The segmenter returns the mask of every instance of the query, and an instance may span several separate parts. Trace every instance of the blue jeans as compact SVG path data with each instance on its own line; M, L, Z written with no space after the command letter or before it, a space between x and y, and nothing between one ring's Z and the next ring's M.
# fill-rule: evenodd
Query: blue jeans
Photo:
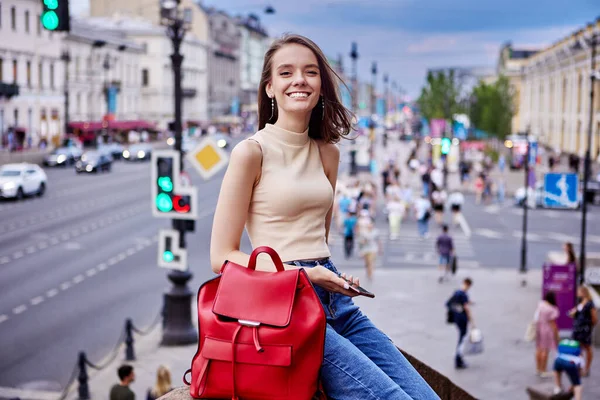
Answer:
M359 309L350 297L336 293L329 292L316 285L315 290L321 301L327 318L327 323L324 357L321 373L324 388L329 398L340 400L381 400L440 399L385 334L376 327ZM318 264L336 273L338 272L330 259L322 259ZM289 264L305 267L315 267L317 261L294 261Z
M458 341L456 349L455 362L456 367L464 366L465 365L463 357L464 347L464 341L467 334L468 322L466 315L459 313L454 313L454 319L457 327L458 333Z
M417 222L419 235L423 237L428 233L428 223L429 223L428 219L419 219Z

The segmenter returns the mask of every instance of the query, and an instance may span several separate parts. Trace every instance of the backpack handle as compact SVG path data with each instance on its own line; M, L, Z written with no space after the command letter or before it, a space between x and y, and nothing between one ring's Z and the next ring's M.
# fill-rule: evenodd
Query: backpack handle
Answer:
M266 246L260 246L253 250L251 254L248 266L248 269L252 270L256 270L256 263L258 255L262 253L266 253L270 256L276 267L278 272L282 272L286 270L285 269L281 260L281 259L276 251L270 247Z

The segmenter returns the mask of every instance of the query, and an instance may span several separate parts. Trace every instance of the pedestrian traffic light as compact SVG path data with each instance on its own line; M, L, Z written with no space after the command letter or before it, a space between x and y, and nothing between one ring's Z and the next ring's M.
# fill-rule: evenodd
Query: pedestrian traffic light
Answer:
M158 257L157 262L159 267L181 270L187 270L187 250L179 247L180 241L180 235L179 231L172 229L164 229L159 232L159 236Z
M46 30L53 31L61 31L70 32L69 0L42 0L43 9L41 15L41 24Z
M153 216L158 217L181 219L195 219L197 216L197 208L196 204L197 194L196 188L188 186L183 186L180 179L180 153L173 150L165 150L152 152L152 204Z
M443 137L441 140L441 154L446 155L450 152L451 144L452 143L451 139L447 137Z

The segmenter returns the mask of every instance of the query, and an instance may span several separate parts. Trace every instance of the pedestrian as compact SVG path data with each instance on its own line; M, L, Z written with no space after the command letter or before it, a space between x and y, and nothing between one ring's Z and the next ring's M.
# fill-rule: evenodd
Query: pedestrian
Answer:
M442 233L438 237L436 241L436 250L439 256L439 267L440 275L438 280L441 284L451 272L450 267L451 258L454 252L454 246L453 241L448 232L448 226L443 224Z
M503 204L505 199L505 182L503 177L499 177L496 184L496 190L497 200L499 204Z
M430 175L431 179L432 186L432 190L441 190L444 186L444 173L442 168L444 167L437 166L432 170Z
M422 190L424 197L428 197L430 192L431 178L430 172L429 168L425 167L423 172L421 176L422 185L423 191Z
M462 207L465 201L464 196L460 191L452 192L448 198L448 202L450 206L452 214L452 222L454 226L459 226L462 222Z
M446 303L446 306L449 310L452 316L453 323L456 324L458 332L458 343L456 347L455 358L455 369L465 369L467 366L463 359L464 349L464 341L470 324L472 330L475 326L470 308L470 302L468 292L474 282L469 278L465 278L460 289L456 290Z
M438 225L441 226L443 222L444 211L445 203L447 199L447 193L442 189L435 188L431 196L432 208L433 208L435 220Z
M226 259L242 266L248 264L250 255L240 250L240 241L245 228L253 246L269 246L275 250L288 268L303 268L321 301L328 323L320 378L328 397L340 399L363 399L376 396L389 400L432 399L439 398L384 333L377 328L352 300L357 294L343 276L355 285L361 284L357 278L337 273L327 241L331 220L330 215L338 172L340 152L335 143L352 131L352 113L343 106L337 93L338 79L321 50L311 40L299 35L286 35L274 41L266 52L258 91L259 131L249 138L242 141L232 150L227 170L223 179L213 221L210 252L212 271L218 273ZM258 259L256 270L275 272L274 263L267 258Z
M417 220L418 230L419 234L421 238L428 238L429 220L431 216L431 204L429 200L422 194L415 202L414 207L415 215Z
M565 251L566 260L566 264L576 264L577 266L577 258L574 249L573 243L569 242L566 242L563 247L564 253ZM577 268L577 269L579 273L579 269Z
M396 240L399 236L400 229L403 218L406 210L405 203L401 199L399 195L395 194L388 201L386 205L387 209L388 216L389 230L389 236L390 240Z
M585 366L582 370L582 376L586 377L590 374L590 369L593 358L593 351L591 346L592 340L592 333L593 327L598 323L598 316L597 311L588 288L584 286L580 286L577 291L578 299L578 303L576 307L569 311L569 315L574 319L572 338L579 342L585 354Z
M120 382L120 383L113 385L110 391L109 400L135 400L135 396L134 392L130 389L129 385L135 380L135 373L133 367L129 365L123 365L118 368L117 372Z
M156 381L153 387L148 390L147 395L147 400L155 400L169 392L173 389L171 379L171 375L169 369L162 365L158 367L156 377Z
M479 174L474 183L475 188L474 186L476 201L475 199L476 204L480 204L481 203L485 185L484 176L483 174Z
M553 375L546 371L549 354L550 351L556 348L559 338L559 334L556 321L560 313L556 301L556 296L554 292L550 291L545 294L544 299L540 301L535 312L535 334L536 350L535 354L536 364L536 374L541 377L549 377Z
M340 187L337 191L336 202L337 207L334 207L335 219L338 230L342 230L343 228L344 222L349 212L353 201L351 197L349 196L347 191L344 187Z
M350 211L346 216L343 223L344 227L344 242L345 258L348 259L352 256L354 245L355 232L358 219L355 211Z
M365 267L368 279L372 281L377 254L382 252L382 246L378 236L378 232L375 228L374 223L370 221L361 231L359 237L359 246L360 254L363 258L365 263Z
M557 350L557 356L555 360L553 369L554 371L555 384L554 393L556 395L562 393L562 372L565 372L571 383L571 387L569 391L574 397L574 400L582 400L582 390L580 370L583 361L581 357L581 350L580 345L577 341L566 339L564 339L559 342Z

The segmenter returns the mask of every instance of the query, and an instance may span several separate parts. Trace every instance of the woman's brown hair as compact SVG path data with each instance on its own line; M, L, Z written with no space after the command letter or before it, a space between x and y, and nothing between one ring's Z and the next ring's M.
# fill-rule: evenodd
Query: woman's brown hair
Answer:
M337 82L343 83L342 79L332 68L320 48L312 41L304 36L293 34L287 34L274 41L265 54L261 80L258 91L259 130L263 129L267 123L274 123L278 117L278 111L276 106L271 120L272 109L271 101L266 92L266 87L272 78L272 60L275 53L284 46L290 44L298 44L309 48L315 55L318 62L321 78L321 94L324 100L325 109L323 113L321 100L312 110L309 125L309 136L314 139L319 139L328 143L337 143L341 137L348 135L351 131L353 114L341 103Z

